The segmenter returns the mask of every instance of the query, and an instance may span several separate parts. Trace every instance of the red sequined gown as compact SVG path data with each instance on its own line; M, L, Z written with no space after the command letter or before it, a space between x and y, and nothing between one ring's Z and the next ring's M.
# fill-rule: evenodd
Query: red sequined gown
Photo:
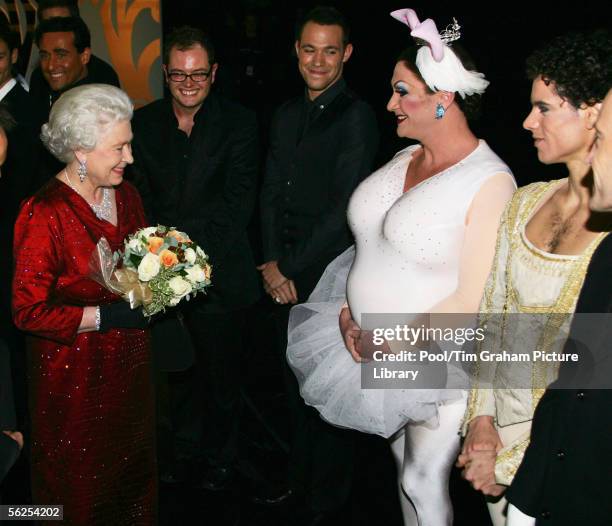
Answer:
M151 372L149 331L131 329L113 329L103 334L96 332L77 334L84 307L118 301L117 297L87 277L90 256L99 238L105 236L114 251L122 247L124 238L146 224L141 201L133 186L125 182L116 188L118 227L97 218L85 200L65 184L54 178L22 207L15 228L15 275L13 285L13 308L15 324L29 334L29 379L32 443L31 462L33 502L37 504L60 504L64 506L64 525L151 525L156 523L156 474L154 440L154 396Z

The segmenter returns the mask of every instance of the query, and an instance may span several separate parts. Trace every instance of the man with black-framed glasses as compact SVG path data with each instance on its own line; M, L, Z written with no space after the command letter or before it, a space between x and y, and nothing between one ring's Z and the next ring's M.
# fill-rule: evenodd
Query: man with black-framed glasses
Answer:
M258 277L246 230L254 207L258 163L257 128L255 114L211 91L218 68L213 46L205 34L197 28L184 27L173 31L164 41L163 69L169 95L138 110L133 118L133 179L141 193L148 217L152 224L163 224L187 232L209 255L213 267L212 286L206 295L192 300L182 309L195 352L195 364L179 375L168 374L169 399L176 402L168 413L174 433L175 466L190 465L202 455L207 465L202 486L210 490L228 489L232 478L237 449L237 437L240 407L240 375L245 309L257 300L259 295ZM167 341L164 355L159 356L168 371L185 369L188 361L180 356L185 350L170 330L158 331L153 330L154 346L161 341ZM166 481L181 476L170 469Z

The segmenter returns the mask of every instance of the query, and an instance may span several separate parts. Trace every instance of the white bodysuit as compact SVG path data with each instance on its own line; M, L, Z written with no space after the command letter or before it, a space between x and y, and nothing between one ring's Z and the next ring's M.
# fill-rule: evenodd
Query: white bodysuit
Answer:
M355 247L348 250L329 265L307 303L293 307L289 324L287 358L298 379L304 400L318 410L324 419L335 425L390 437L402 472L401 483L416 508L421 525L444 525L452 514L439 499L447 501L448 472L458 446L458 432L465 405L465 393L441 389L361 389L360 365L354 362L344 345L338 326L338 313L347 299L354 320L359 324L363 313L476 312L493 257L498 222L505 205L516 188L510 170L483 140L476 149L459 162L403 193L408 163L420 145L408 147L359 185L350 200L348 211L349 224L355 237ZM431 511L412 491L414 484L405 476L415 465L407 456L421 464L429 454L417 455L418 445L411 439L412 430L418 427L444 437L442 449L432 453L441 463L440 467L430 458L428 472L441 479L432 483L440 489L422 487L417 493L430 493ZM406 524L411 522L408 501L403 503ZM427 449L433 445L431 437L424 437ZM452 418L442 414L452 405ZM412 450L404 451L406 436Z

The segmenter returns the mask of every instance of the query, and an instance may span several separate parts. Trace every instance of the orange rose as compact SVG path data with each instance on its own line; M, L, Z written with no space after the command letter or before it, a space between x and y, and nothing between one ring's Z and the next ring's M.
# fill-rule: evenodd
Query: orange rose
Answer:
M172 237L176 239L178 243L185 243L190 241L191 240L187 237L183 237L178 231L175 230L169 231L167 235Z
M212 272L212 268L210 264L205 264L204 269L204 271L206 279L210 280Z
M160 260L161 264L168 268L178 263L178 259L175 253L168 250L163 250L159 255Z
M160 248L163 244L164 243L163 238L152 236L148 238L148 248L149 252L156 254Z

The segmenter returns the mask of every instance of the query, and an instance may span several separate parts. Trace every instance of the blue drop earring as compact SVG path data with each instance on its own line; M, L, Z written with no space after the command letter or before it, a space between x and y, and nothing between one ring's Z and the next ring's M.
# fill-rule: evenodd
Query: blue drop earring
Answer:
M443 118L445 114L445 110L444 106L440 103L439 102L436 106L435 117L436 120L439 120Z

